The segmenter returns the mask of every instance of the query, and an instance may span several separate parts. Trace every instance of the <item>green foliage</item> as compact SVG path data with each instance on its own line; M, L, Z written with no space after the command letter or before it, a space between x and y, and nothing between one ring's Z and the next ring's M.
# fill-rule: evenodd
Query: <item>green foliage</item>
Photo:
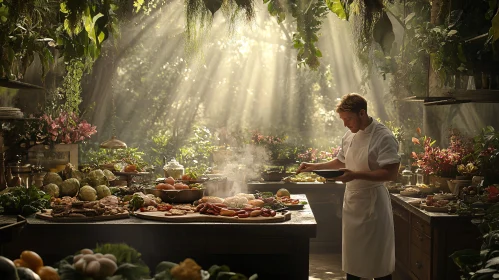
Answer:
M123 163L129 165L135 165L139 171L143 171L149 165L143 158L144 152L139 151L139 148L131 148L129 147L125 149L108 149L94 148L90 147L84 151L85 158L82 158L82 162L93 164L99 166L103 164L116 163Z
M496 279L499 274L499 203L495 203L491 207L487 209L484 218L477 224L482 234L483 242L480 251L471 249L467 249L454 252L450 257L462 272L462 279L469 280L483 280Z
M337 15L340 19L344 20L348 20L349 18L349 4L344 0L326 0L326 4L331 11Z
M49 208L50 204L50 196L36 187L34 186L27 188L23 186L8 189L8 190L2 194L0 194L0 209L2 213L7 214L18 214L27 216L37 212L43 209Z
M218 148L214 143L215 139L211 131L207 127L196 126L193 130L192 135L180 148L176 157L177 161L179 161L185 167L196 167L205 169L210 166L212 152Z
M10 0L5 0L0 3L0 54L2 58L0 65L0 77L6 77L10 79L22 79L26 70L38 55L42 66L42 76L44 76L55 59L54 54L58 53L67 62L74 58L80 58L83 62L92 61L99 57L102 44L112 35L118 33L117 28L118 15L116 11L119 6L125 7L123 0L64 1L44 0L28 0L24 1Z

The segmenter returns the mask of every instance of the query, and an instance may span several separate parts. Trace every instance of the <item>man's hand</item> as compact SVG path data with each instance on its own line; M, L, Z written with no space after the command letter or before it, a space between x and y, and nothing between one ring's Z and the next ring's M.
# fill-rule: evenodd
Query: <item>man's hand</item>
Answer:
M337 181L341 181L345 183L349 182L358 178L356 178L356 174L355 172L345 168L339 169L345 172L344 173L344 174L335 178L331 179Z
M297 174L301 173L302 172L309 172L314 170L317 169L317 164L312 163L302 162L299 167L296 173Z

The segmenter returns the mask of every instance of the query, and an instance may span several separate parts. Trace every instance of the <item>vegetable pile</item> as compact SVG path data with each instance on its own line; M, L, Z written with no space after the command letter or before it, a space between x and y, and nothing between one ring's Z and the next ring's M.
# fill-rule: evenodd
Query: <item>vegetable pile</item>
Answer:
M4 193L0 195L0 213L7 214L19 214L27 216L37 212L43 209L49 208L50 204L50 195L46 194L45 192L40 190L34 186L28 188L24 187L16 187L7 189Z

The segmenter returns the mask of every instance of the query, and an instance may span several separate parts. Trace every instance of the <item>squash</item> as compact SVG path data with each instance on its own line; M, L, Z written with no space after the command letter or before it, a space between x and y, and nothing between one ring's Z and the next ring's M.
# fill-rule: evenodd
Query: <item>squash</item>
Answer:
M17 280L19 279L16 267L14 263L9 259L2 256L0 256L0 279L10 279Z

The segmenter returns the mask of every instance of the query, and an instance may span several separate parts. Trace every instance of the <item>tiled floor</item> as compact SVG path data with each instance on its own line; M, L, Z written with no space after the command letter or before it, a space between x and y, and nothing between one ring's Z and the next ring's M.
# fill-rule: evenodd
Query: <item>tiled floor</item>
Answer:
M309 268L310 266L309 275L309 280L344 280L345 275L341 269L341 254L310 254L309 259Z

